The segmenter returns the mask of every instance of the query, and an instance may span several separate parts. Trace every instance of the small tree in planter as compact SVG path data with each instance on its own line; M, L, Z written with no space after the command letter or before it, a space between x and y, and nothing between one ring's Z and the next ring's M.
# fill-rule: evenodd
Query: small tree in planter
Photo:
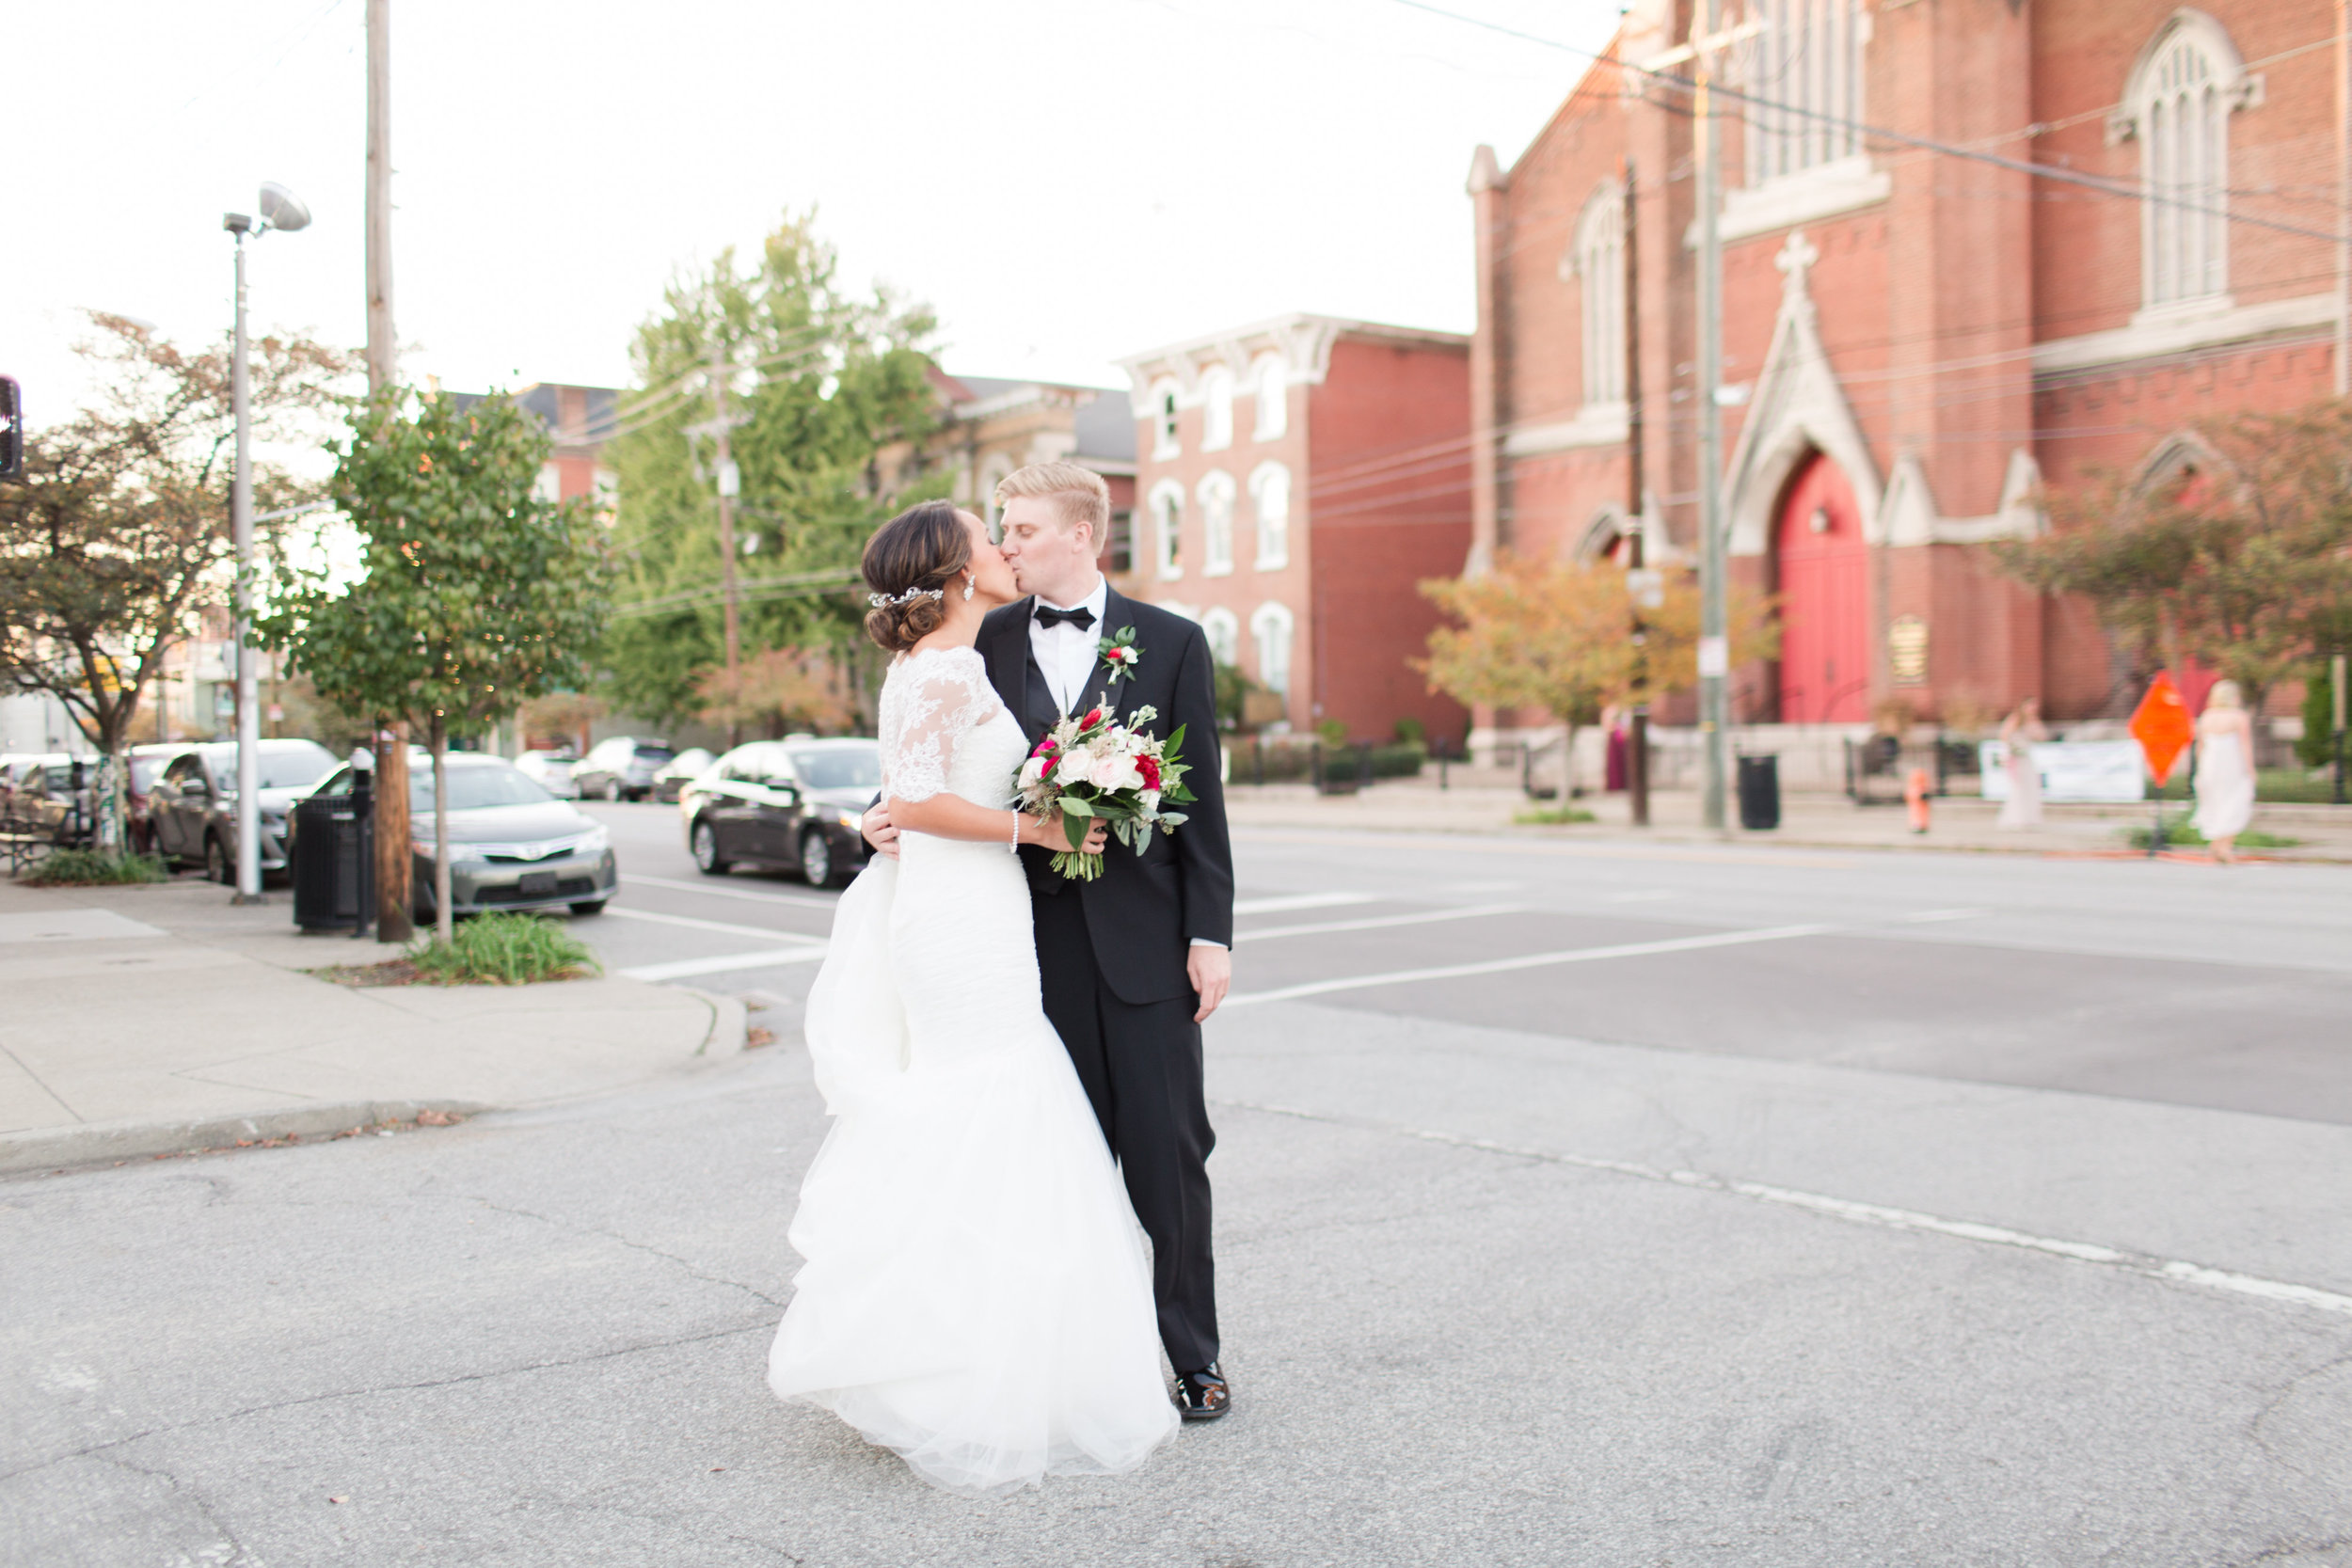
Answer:
M501 395L459 404L389 387L355 412L330 491L359 534L361 574L346 584L323 564L292 565L260 628L326 699L349 710L405 721L429 736L435 786L435 895L437 937L446 944L453 937L445 757L452 734L475 735L511 717L526 700L585 684L584 656L599 640L609 607L612 571L603 530L582 503L552 503L535 489L552 442L542 425Z

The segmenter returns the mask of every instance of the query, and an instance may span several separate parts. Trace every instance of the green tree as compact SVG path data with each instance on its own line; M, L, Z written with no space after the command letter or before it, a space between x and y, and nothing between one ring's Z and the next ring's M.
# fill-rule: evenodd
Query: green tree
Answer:
M349 437L341 449L331 494L358 533L361 572L347 583L317 562L288 565L282 590L258 625L325 699L349 711L407 721L430 737L435 794L435 896L439 941L453 936L445 758L451 735L477 735L510 716L528 699L580 685L610 610L611 570L603 528L580 502L549 503L533 488L552 443L542 424L501 395L465 405L437 395L414 403L405 388L389 388L352 414Z
M927 348L935 327L930 312L882 291L855 297L836 280L836 258L805 217L787 215L748 272L724 251L705 275L678 279L638 333L632 355L643 390L628 403L612 451L619 493L615 543L624 573L614 622L600 653L605 689L617 708L667 723L708 709L711 672L724 663L714 443L701 426L713 416L713 380L725 377L740 484L736 515L744 651L844 649L854 642L865 606L852 588L864 542L897 503L945 492L945 475L883 471L889 448L918 452L937 416Z
M2352 404L2328 400L2285 414L2246 414L2200 427L2208 456L2153 483L2116 474L2100 475L2078 493L2053 499L2053 530L2036 539L1998 543L1994 556L2004 571L2042 592L2078 594L2090 602L2119 644L2142 659L2180 671L2192 658L2239 682L2257 716L2274 685L2296 674L2352 628L2352 482L2344 458L2352 449Z
M229 343L188 354L126 318L92 313L98 338L76 346L104 388L101 401L32 436L24 484L0 488L0 689L56 696L106 760L100 840L109 848L121 843L117 781L143 693L173 646L188 634L199 610L227 598L232 578L230 496L234 437ZM262 338L251 345L250 411L257 437L298 436L334 406L353 363L348 356L302 339ZM255 511L274 511L306 493L300 482L270 463L255 463Z

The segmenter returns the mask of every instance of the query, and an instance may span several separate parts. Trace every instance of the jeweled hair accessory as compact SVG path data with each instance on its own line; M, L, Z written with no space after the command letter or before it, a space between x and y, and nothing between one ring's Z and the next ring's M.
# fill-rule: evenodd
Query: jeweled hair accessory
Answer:
M869 604L875 608L900 607L921 599L944 600L945 589L929 589L911 588L894 597L879 594L869 594Z

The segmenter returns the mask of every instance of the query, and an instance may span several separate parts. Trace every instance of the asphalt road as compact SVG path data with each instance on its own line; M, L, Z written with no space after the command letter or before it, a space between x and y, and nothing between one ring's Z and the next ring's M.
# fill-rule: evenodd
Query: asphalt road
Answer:
M759 1374L793 1265L782 1231L824 1124L796 1033L833 899L783 876L697 877L666 807L596 807L620 839L625 894L580 929L613 968L743 994L777 1042L647 1092L454 1129L0 1183L0 1563L78 1564L348 1562L967 1564L2352 1564L2352 877L2342 870L1263 833L1243 834L1236 998L1209 1029L1223 1315L1238 1409L1124 1480L1058 1482L1002 1504L936 1494L820 1413L773 1402Z

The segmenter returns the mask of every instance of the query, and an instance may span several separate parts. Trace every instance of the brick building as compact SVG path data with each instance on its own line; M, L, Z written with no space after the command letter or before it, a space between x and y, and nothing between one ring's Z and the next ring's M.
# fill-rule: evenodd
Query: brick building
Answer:
M2047 493L2107 469L2155 483L2201 461L2189 422L2211 414L2293 407L2333 388L2335 177L2334 8L2318 0L2227 0L2201 11L2153 0L1762 0L1725 67L1735 95L1724 107L1724 515L1734 578L1782 596L1785 643L1777 662L1734 673L1736 721L1857 725L1891 697L1929 718L2000 710L2031 694L2058 719L2114 714L2135 682L2082 604L2042 599L1992 572L1983 544L2040 530ZM1653 555L1690 560L1697 539L1692 136L1688 93L1602 63L1594 66L1513 167L1480 148L1472 165L1480 314L1473 366L1476 547L1594 558L1619 549L1636 513ZM1640 508L1629 507L1625 290L1629 165L1645 459ZM1613 55L1637 63L1686 40L1692 7L1636 0ZM1921 141L2106 181L2105 189L1918 146Z
M1111 575L1121 592L1199 620L1220 661L1237 666L1262 689L1257 717L1302 731L1335 719L1354 736L1386 738L1408 716L1433 736L1460 736L1468 716L1409 667L1438 618L1416 584L1458 574L1470 541L1466 441L1470 418L1469 340L1451 334L1295 315L1137 354L1120 361L1132 379L1138 507L1131 551Z
M957 375L934 370L931 378L940 399L940 427L925 446L918 471L945 464L953 468L952 499L993 517L993 495L996 483L1014 469L1034 463L1070 460L1103 476L1111 493L1112 527L1105 544L1105 569L1131 535L1136 489L1136 430L1123 395L1118 391L1073 385Z

